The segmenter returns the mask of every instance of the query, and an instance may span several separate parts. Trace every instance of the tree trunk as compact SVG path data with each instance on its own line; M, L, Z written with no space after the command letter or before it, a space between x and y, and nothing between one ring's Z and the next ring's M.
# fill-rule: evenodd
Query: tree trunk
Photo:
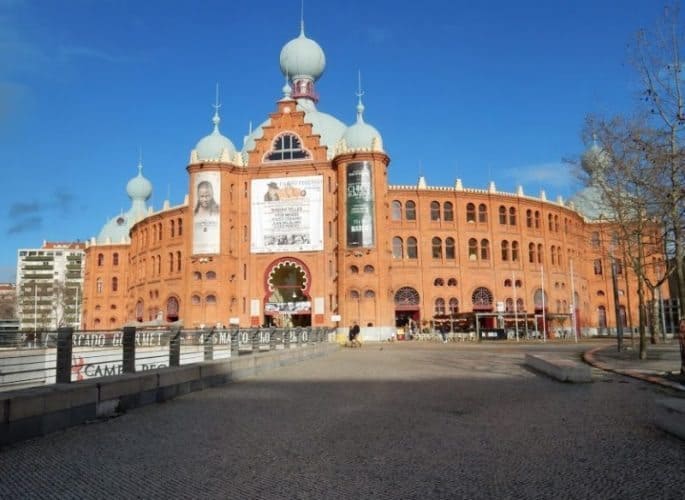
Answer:
M644 361L647 357L647 343L645 326L646 322L644 291L644 283L642 278L638 276L638 297L639 319L639 334L640 338L639 345L639 359Z
M656 288L649 287L651 298L651 310L650 333L650 343L654 345L658 343L658 341L661 331L660 310L659 306L660 302L657 297L657 292Z

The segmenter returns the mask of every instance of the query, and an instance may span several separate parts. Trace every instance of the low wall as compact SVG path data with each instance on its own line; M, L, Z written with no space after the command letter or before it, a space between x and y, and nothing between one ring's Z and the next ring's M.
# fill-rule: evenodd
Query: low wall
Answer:
M543 356L526 353L525 358L525 365L560 381L574 383L585 383L592 382L592 376L590 367L581 363L564 359L551 358Z
M187 393L248 378L267 371L311 358L323 356L339 349L338 344L322 343L290 349L272 351L230 358L223 360L166 368L72 383L51 385L0 393L0 446L38 436L148 404L165 401Z

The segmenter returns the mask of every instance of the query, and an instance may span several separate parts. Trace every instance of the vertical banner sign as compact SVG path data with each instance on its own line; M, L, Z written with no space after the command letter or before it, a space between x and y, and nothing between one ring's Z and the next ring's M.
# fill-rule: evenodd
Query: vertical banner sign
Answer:
M220 172L202 172L195 174L192 194L193 204L193 237L192 254L218 254L220 250L220 208L219 204L220 194Z
M347 246L352 248L363 247L369 247L374 245L374 202L372 178L372 168L370 162L355 162L347 165L346 176L347 191L346 196L347 226Z

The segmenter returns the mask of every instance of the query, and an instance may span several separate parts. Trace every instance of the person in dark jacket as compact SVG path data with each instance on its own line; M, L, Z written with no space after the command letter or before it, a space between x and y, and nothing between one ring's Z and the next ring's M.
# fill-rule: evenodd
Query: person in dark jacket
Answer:
M349 331L349 341L351 345L351 346L355 347L356 346L361 346L361 343L359 339L360 329L359 325L355 322Z

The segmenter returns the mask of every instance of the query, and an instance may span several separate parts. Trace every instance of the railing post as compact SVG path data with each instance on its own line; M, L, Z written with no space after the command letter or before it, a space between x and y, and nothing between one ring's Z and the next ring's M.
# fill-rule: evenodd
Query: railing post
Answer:
M260 329L256 329L252 328L254 329L250 329L250 334L252 346L252 352L257 354L260 350L259 346L260 346Z
M178 326L172 326L170 330L169 347L169 367L176 367L180 365L180 357L181 335L181 328Z
M213 361L213 336L215 332L215 328L213 326L208 333L203 331L204 356L204 361Z
M123 341L122 343L123 347L123 373L135 373L135 343L136 327L127 326L123 328Z
M231 329L230 334L230 347L231 357L239 355L240 332L238 327Z
M71 383L72 353L72 349L73 327L62 327L58 329L56 369L56 383Z
M276 349L276 329L272 327L268 329L269 333L269 350L272 351Z

